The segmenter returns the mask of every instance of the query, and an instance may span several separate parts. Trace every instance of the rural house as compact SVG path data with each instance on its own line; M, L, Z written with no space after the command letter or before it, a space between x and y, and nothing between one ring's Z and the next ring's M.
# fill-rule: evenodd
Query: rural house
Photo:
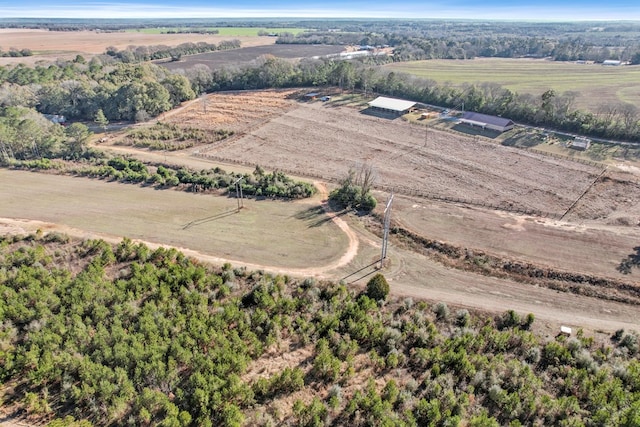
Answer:
M459 122L472 126L478 126L484 129L489 129L501 132L508 131L514 127L514 122L505 118L473 112L465 112Z
M401 115L405 114L409 112L413 109L417 102L384 97L379 97L374 100L369 102L369 108L387 113L392 113L397 115Z

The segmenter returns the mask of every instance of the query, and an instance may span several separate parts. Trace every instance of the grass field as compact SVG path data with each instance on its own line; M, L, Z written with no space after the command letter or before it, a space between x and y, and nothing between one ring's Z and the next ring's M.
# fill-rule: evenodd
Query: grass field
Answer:
M640 66L604 66L597 64L579 64L567 62L556 62L544 60L521 59L484 58L471 60L435 60L394 63L386 66L388 69L434 80L440 84L449 83L457 86L467 83L479 84L486 83L495 83L514 91L539 95L550 88L559 93L570 91L577 92L576 107L596 112L600 105L609 102L624 102L640 105Z
M217 30L219 36L232 36L245 37L258 36L261 31L278 34L284 32L295 34L306 31L309 29L299 28L276 28L254 27L207 27L203 29L210 31L213 30ZM148 34L165 34L169 31L186 31L191 30L196 31L201 28L179 28L159 27L157 28L148 28L129 30L126 32L136 32Z
M0 169L0 181L13 184L0 187L0 217L29 219L61 224L89 232L124 237L192 249L208 255L289 268L306 268L323 266L339 259L347 249L348 238L334 223L328 220L318 203L244 200L244 209L237 213L237 199L220 196L197 194L168 190L155 190L134 185L111 183L104 181Z

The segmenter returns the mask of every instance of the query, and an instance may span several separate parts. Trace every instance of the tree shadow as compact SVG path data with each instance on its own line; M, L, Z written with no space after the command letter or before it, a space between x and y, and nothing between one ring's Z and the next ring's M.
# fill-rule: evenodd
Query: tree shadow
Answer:
M318 227L332 220L331 216L326 213L323 207L319 206L315 206L295 214L294 218L305 221L309 222L308 228ZM336 213L336 216L341 216L347 213L345 211Z
M629 255L624 259L620 263L617 268L618 271L623 274L631 274L632 268L636 267L636 268L640 267L640 246L632 248L635 252Z

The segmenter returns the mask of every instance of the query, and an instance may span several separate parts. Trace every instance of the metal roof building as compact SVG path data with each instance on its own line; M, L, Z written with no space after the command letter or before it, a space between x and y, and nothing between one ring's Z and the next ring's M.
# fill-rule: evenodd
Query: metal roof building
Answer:
M387 112L392 112L398 114L404 114L411 110L416 104L416 102L398 99L383 97L379 97L374 100L368 103L370 107L376 109L381 110Z
M473 126L478 126L484 129L490 129L502 132L512 129L514 126L514 122L505 118L473 112L465 112L463 116L460 120L460 122Z

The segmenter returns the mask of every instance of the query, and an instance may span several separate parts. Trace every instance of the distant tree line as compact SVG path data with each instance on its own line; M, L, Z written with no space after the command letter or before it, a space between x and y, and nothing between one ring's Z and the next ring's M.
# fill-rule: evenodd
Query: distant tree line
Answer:
M640 45L635 41L622 42L615 40L605 44L602 39L590 41L581 37L557 38L508 35L465 35L430 37L393 33L303 32L295 35L285 32L278 37L277 43L290 44L340 44L370 46L389 46L394 48L394 55L389 57L389 61L404 61L434 59L472 59L478 57L519 58L523 57L548 58L558 61L574 61L579 60L601 62L611 59L636 64L640 63Z
M11 48L7 51L5 51L0 48L0 57L25 57L32 56L33 54L31 50L26 48L22 49Z
M214 43L200 42L195 43L191 42L183 43L175 47L163 46L130 46L123 50L119 50L115 47L111 46L106 49L106 54L119 60L126 63L139 62L169 58L177 60L184 55L190 55L209 52L240 48L240 40L222 41L217 44Z

